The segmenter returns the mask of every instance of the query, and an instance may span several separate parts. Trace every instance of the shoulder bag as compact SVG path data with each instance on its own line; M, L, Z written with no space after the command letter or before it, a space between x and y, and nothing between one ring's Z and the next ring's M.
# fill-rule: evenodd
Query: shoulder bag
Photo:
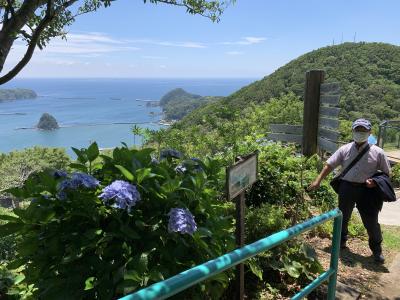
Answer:
M357 156L339 175L333 178L330 182L330 184L337 194L338 193L339 193L340 184L342 179L347 173L361 158L370 148L370 147L369 143Z

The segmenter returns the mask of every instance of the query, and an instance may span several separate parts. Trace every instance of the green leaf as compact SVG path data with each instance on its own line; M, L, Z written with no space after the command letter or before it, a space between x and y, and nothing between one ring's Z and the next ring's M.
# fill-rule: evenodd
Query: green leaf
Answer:
M88 171L86 166L84 164L78 163L71 163L69 166L74 169L87 173L87 171Z
M138 273L137 271L133 270L128 270L124 275L124 279L127 280L133 280L137 282L141 282L142 280L142 279Z
M200 237L210 237L212 236L212 232L206 228L204 227L199 227L197 231L199 233Z
M140 184L143 180L156 177L162 177L156 174L152 173L150 168L144 168L142 169L138 169L135 174L137 179L137 183Z
M91 162L95 160L99 155L99 150L98 146L96 142L95 142L91 144L87 150L87 156L89 161Z
M125 177L127 179L130 181L133 181L134 177L133 174L124 167L120 165L115 165L116 169L117 167Z
M0 215L0 220L9 221L19 221L19 218L11 215Z
M24 224L22 223L6 223L8 224L1 225L0 228L0 237L3 237L16 233L24 228Z
M95 277L90 277L86 279L85 282L85 286L84 290L89 290L94 288L94 283L96 279Z
M312 247L306 244L303 244L302 246L302 250L306 257L311 260L314 261L317 259L317 255L315 249Z
M124 225L122 226L121 227L121 232L125 234L128 237L132 239L139 239L141 238L139 234L134 230L131 227Z
M88 161L87 157L84 151L82 150L76 149L78 148L71 147L71 148L77 156L79 162L83 163L84 164Z
M162 273L157 270L152 270L150 273L150 280L157 282L160 281L164 280L164 275L163 277Z
M247 262L247 263L250 268L251 272L261 280L263 280L263 272L261 268L257 263L257 261L253 259L249 259Z
M20 274L16 276L14 280L14 285L18 285L19 284L25 279L25 275L24 274Z
M288 275L294 278L298 278L300 275L300 273L298 269L292 264L290 264L284 263L284 267L283 270L287 272Z
M139 283L133 280L129 279L123 281L117 285L117 291L118 291L122 294L126 294L131 293L136 290L139 285Z
M140 273L144 273L148 268L148 252L145 252L140 255L137 266L137 271Z
M14 270L22 266L26 263L27 263L27 259L25 257L23 258L19 258L12 261L11 263L7 264L7 268L10 270Z

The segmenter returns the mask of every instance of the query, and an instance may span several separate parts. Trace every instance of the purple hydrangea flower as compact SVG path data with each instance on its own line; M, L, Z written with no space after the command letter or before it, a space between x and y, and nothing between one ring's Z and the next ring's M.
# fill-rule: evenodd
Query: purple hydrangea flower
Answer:
M69 190L75 190L81 187L92 189L96 188L99 184L99 181L91 175L84 173L77 172L72 174L71 178L68 178L59 183L58 187L58 191L57 195L59 199L65 200L67 195L66 196L66 191Z
M189 210L182 208L172 208L168 214L169 215L169 219L168 228L169 232L178 232L190 234L192 235L197 229L197 225L194 219L194 217Z
M160 160L162 160L168 158L174 158L179 159L183 157L182 153L179 152L179 151L172 149L165 149L160 152Z
M120 209L124 209L130 212L131 208L139 201L141 200L140 195L136 187L128 182L121 180L116 180L107 186L103 189L103 193L99 196L106 204L113 200L114 202L112 206Z

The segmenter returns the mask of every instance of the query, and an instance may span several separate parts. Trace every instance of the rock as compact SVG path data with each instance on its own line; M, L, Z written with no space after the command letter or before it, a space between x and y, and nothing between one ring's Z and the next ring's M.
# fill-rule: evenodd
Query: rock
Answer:
M58 129L59 127L59 126L56 119L51 115L47 113L43 113L43 114L40 119L38 125L37 123L37 128L43 130L51 130Z

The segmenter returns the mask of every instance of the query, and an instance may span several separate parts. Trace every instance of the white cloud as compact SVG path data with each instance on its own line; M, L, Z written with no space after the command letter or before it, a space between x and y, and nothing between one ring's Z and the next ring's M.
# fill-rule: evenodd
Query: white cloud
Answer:
M237 51L227 51L229 52L224 52L228 55L235 56L239 55L243 55L244 53L245 52Z
M85 43L91 43L95 42L113 44L124 44L124 40L117 40L110 37L108 35L96 32L92 32L90 33L83 33L85 34L77 33L69 33L67 36L67 41L72 40L76 42Z
M140 44L148 44L161 46L172 47L192 48L206 48L208 47L204 43L188 41L184 42L166 41L162 41L147 39L141 39L137 40L129 40L130 42Z
M162 60L167 59L167 57L159 56L153 56L145 55L147 56L143 56L141 57L145 59L156 60Z
M231 42L223 42L220 44L227 45L249 45L258 44L266 40L266 38L264 37L245 37L241 39L242 40Z

